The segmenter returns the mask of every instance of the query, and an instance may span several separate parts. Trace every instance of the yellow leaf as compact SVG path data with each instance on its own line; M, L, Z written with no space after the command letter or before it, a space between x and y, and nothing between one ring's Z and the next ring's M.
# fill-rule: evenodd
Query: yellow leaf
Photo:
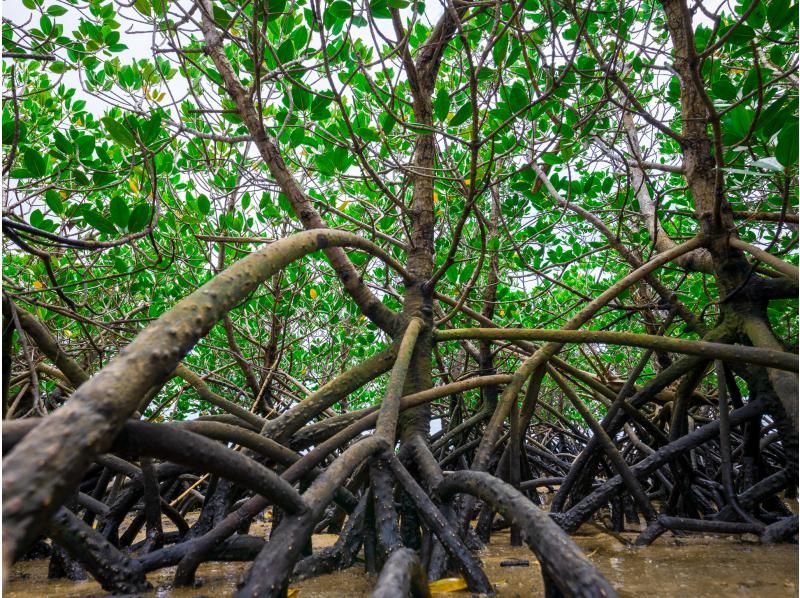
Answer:
M471 179L465 179L464 182L464 184L469 186L471 183Z
M62 190L62 191L59 192L59 194L63 200L64 199L68 197L68 196L67 192Z
M40 281L37 280L33 282L33 287L38 290L42 289L44 288L44 284Z
M343 211L349 206L350 202L349 200L345 200L347 201L343 201L338 207L338 210Z
M158 96L157 98L157 102L162 102L165 97L165 92L161 92Z
M139 188L137 182L132 178L128 180L128 183L130 188L134 193L138 193L139 192Z
M76 120L76 125L81 126L83 126L83 122L82 119L78 118Z
M431 592L455 592L468 589L467 582L462 578L443 578L429 583L429 588Z
M64 331L64 335L68 337L72 337L73 332L72 334L71 330L67 329Z
M501 309L499 312L500 317L501 316L505 316L506 311Z
M309 292L309 295L312 300L316 300L316 299L318 296L316 289L312 288L311 288Z
M299 589L297 588L293 588L289 587L287 591L287 598L293 598L293 597L298 595L299 593Z
M434 191L433 194L433 202L436 203L437 203L439 199L439 195L438 193Z

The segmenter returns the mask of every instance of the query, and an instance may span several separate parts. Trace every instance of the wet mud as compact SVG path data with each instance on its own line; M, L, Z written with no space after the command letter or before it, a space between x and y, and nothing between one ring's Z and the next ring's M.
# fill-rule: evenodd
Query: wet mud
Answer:
M639 548L628 545L637 535L632 531L616 536L603 532L596 525L585 525L574 537L577 543L623 597L639 596L716 598L734 596L789 598L798 596L798 545L763 545L746 536L692 535L680 536L665 534L649 547ZM499 598L527 597L544 595L539 564L527 547L511 547L507 530L496 533L479 556ZM48 559L16 563L4 588L3 595L8 598L47 597L57 598L106 596L105 592L93 581L47 580ZM206 563L197 571L201 587L175 589L170 586L174 568L164 569L148 576L155 589L147 595L161 598L218 597L231 595L248 563ZM358 563L350 569L291 584L297 591L292 598L328 598L369 596L374 580L365 574L363 564ZM336 535L318 534L313 539L315 550L330 545L337 539ZM513 559L529 560L528 567L502 567L501 562ZM438 597L470 596L467 591L433 594Z

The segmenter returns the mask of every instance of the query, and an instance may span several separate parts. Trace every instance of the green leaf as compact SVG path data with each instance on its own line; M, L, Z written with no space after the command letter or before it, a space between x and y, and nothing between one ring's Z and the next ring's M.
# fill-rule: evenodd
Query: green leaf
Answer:
M47 205L55 214L60 215L64 213L64 207L58 192L54 190L50 189L45 194L45 202Z
M268 16L268 20L273 20L279 17L287 11L286 0L266 0L265 4L269 14Z
M352 16L353 12L352 4L343 0L337 0L328 6L326 12L330 13L336 20L343 20Z
M132 233L140 232L148 223L150 219L150 206L147 204L138 204L131 212L128 222L128 231Z
M93 136L89 135L82 135L77 138L76 143L78 146L79 154L81 158L90 158L95 148L95 140Z
M506 56L509 42L509 37L508 33L504 33L493 47L492 52L494 62L496 67L500 68Z
M361 127L356 130L357 134L361 136L364 140L373 142L380 141L380 136L378 132L368 127Z
M393 129L397 121L395 119L389 112L380 114L379 120L382 129L386 135L389 135Z
M520 82L516 82L511 88L509 95L509 104L513 112L517 112L525 108L529 103L529 98L524 85Z
M134 4L134 8L140 13L145 16L150 16L151 8L151 4L149 0L136 0Z
M83 211L83 218L85 222L102 233L113 235L117 232L114 226L110 221L95 210L88 209Z
M41 153L30 148L26 148L23 154L23 162L25 167L33 177L41 177L46 174L47 166L47 162L46 157L41 154Z
M755 29L761 29L764 25L766 20L767 14L767 10L764 6L764 2L760 2L754 9L748 17L747 20L748 25L749 25Z
M58 5L52 5L47 8L47 14L56 17L61 16L67 13L67 9L65 7Z
M370 0L370 11L373 17L377 19L391 19L392 16L390 11L386 0Z
M730 43L741 46L750 42L755 36L755 31L750 27L746 25L737 26L728 39Z
M200 213L204 216L209 214L211 209L211 204L208 197L204 194L200 194L197 199L197 206Z
M2 142L4 145L8 145L12 144L14 138L15 126L14 119L10 120L4 120L2 124ZM19 123L18 142L25 139L27 134L27 126L22 120Z
M457 282L458 278L458 268L456 264L452 264L445 272L445 275L449 282L453 283L453 284Z
M112 198L110 202L109 208L111 220L115 225L121 229L127 227L130 215L130 211L128 205L122 197L118 195Z
M472 105L470 101L468 101L456 112L449 122L449 126L453 127L457 127L463 123L472 116Z
M750 109L743 105L739 105L723 117L723 139L727 146L737 145L745 138L748 132L754 116L754 112Z
M297 86L292 86L291 95L294 106L300 110L308 110L312 103L312 97L310 93L301 87Z
M154 11L157 15L161 17L165 16L169 8L169 0L152 0L152 6ZM216 17L216 10L217 6L214 5L215 11L214 9L215 19Z
M155 114L147 121L142 124L142 140L145 145L149 146L158 138L161 131L161 117L159 114Z
M725 77L720 79L712 85L712 93L718 98L726 101L730 101L737 97L738 90L727 77Z
M131 148L135 146L135 140L130 130L124 125L109 117L104 117L101 120L112 139L124 146Z
M40 17L40 26L42 30L45 34L50 34L52 30L53 26L52 20L45 14Z
M780 30L790 24L789 18L790 14L790 0L771 0L767 9L767 21L773 30Z
M476 267L476 262L472 262L466 264L463 268L459 274L458 279L459 283L464 284L468 282L474 271Z
M451 96L448 90L443 88L438 91L433 106L435 115L438 121L444 122L450 110L451 102Z
M292 214L293 210L291 204L288 199L284 193L278 193L277 200L278 198L278 203L281 209L287 214Z
M33 227L38 228L43 228L45 219L40 209L35 209L30 216L30 223Z
M333 158L332 154L320 154L315 157L315 162L320 173L326 176L331 176L336 172L337 166L335 159Z
M73 144L59 131L54 131L53 137L56 148L68 156L72 154L74 150Z
M278 60L282 63L288 62L294 58L295 54L295 48L292 39L287 39L280 45L276 53Z
M795 164L798 160L798 146L800 143L800 138L798 134L798 122L795 120L790 122L783 127L778 135L777 145L775 153L775 156L780 163L787 168Z

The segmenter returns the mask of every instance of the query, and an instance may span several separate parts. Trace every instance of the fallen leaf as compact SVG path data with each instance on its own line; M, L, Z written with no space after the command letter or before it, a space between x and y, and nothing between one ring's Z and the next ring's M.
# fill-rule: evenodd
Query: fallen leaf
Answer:
M429 583L429 590L432 592L455 592L468 589L467 582L462 578L443 578Z

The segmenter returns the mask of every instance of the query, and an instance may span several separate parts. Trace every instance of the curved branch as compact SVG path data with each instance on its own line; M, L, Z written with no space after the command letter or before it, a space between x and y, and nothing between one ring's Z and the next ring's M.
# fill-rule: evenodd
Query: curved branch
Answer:
M92 458L106 451L128 417L136 410L141 399L149 389L164 382L183 358L219 319L245 299L266 279L293 261L320 249L345 246L362 249L382 259L391 258L371 242L347 232L332 230L310 230L290 236L249 255L230 267L180 302L143 331L101 371L78 389L66 405L48 417L35 429L5 458L3 482L3 550L5 562L9 564L27 547L48 519L77 484Z
M800 268L782 260L763 250L740 239L732 237L730 241L731 246L746 251L762 262L771 266L785 276L795 281L800 280Z
M489 458L502 430L502 423L506 418L524 383L537 368L551 358L562 348L563 344L556 342L550 342L534 352L513 375L513 378L504 391L474 457L472 468L479 471L484 470L488 466ZM684 254L701 246L701 237L695 237L675 249L661 254L616 282L565 323L563 329L576 329L588 321L604 306L630 286L661 266Z
M416 553L408 548L400 548L392 553L385 563L375 587L371 594L371 598L406 598L410 595L414 598L430 598L431 594L429 589L425 572Z
M232 414L259 429L265 425L266 420L231 401L212 391L202 378L190 370L183 364L179 364L174 371L174 375L182 379L194 388L202 400L206 401L228 413ZM143 411L143 407L140 407L140 411Z
M468 493L490 503L495 510L512 522L522 528L529 547L541 562L545 585L554 584L564 597L608 598L617 597L616 591L585 557L571 539L542 511L521 493L508 484L487 473L470 471L459 471L446 476L436 491L444 500L458 493Z
M492 328L472 328L470 329L453 329L434 332L434 339L440 342L444 341L468 339L493 340L519 340L546 341L562 343L598 343L638 347L704 357L711 360L718 359L725 361L741 361L793 372L798 371L798 355L772 348L758 348L749 346L690 340L652 335L621 332L589 330L506 329Z

